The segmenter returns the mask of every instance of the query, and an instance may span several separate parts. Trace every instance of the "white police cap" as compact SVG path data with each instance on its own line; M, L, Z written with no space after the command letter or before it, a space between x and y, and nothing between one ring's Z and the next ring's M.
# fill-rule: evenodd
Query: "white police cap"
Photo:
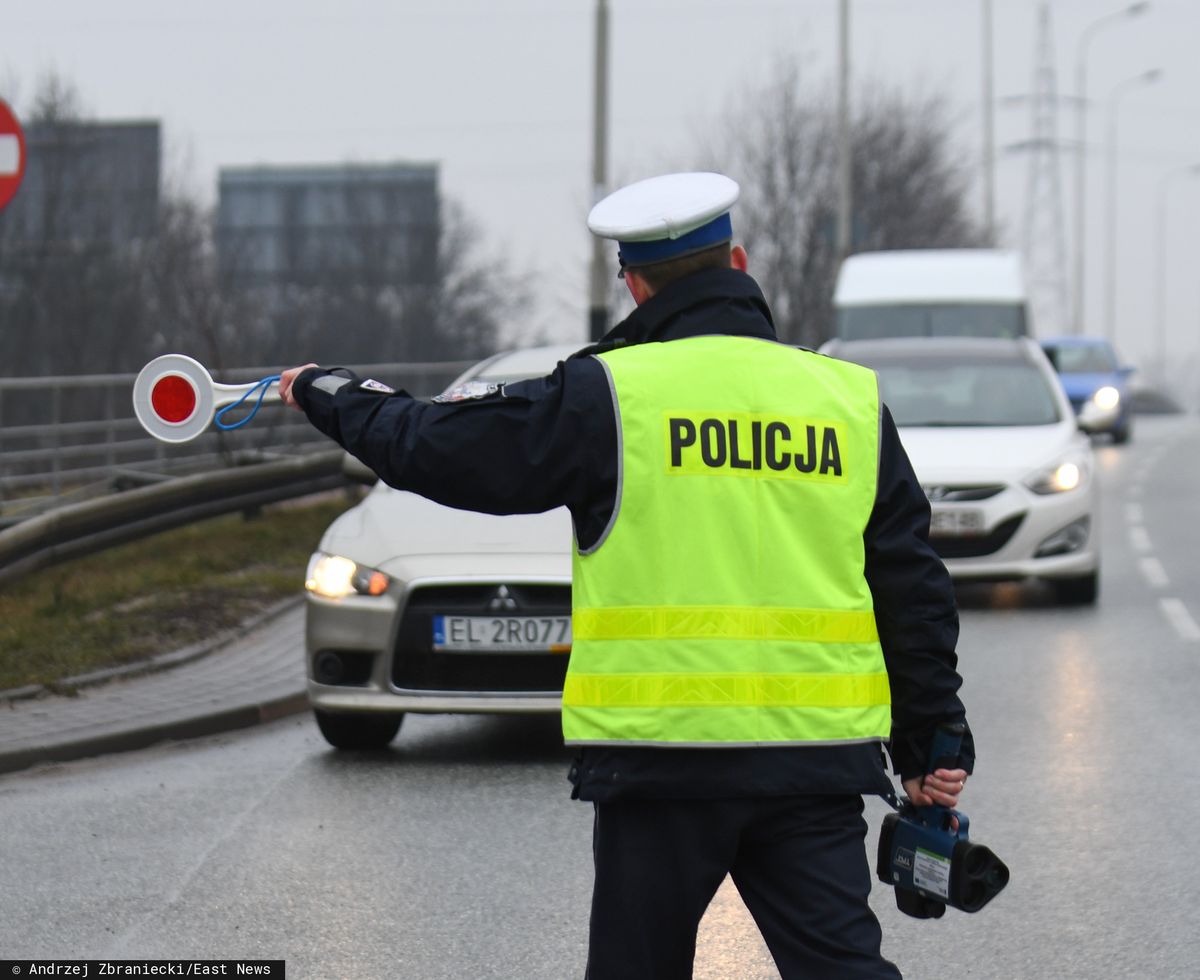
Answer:
M596 236L617 240L622 261L630 266L647 265L675 258L729 241L733 235L729 212L739 195L739 184L724 175L713 173L676 173L642 180L613 192L594 206L588 217L588 227Z

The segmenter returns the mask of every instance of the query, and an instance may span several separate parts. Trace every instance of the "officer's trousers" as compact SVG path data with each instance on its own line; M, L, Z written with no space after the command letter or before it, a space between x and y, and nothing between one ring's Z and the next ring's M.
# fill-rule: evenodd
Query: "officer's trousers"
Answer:
M619 800L595 805L594 847L595 881L590 927L587 980L689 980L692 976L697 930L701 917L727 873L731 876L762 934L783 980L900 978L899 970L880 954L881 928L867 902L871 880L865 849L866 826L861 796L811 796L730 800Z

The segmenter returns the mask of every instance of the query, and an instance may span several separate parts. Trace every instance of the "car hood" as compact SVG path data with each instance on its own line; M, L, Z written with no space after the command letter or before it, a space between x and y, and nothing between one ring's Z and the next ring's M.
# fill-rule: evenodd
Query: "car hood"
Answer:
M413 574L460 574L472 570L479 574L501 569L539 574L570 574L572 527L569 514L564 507L543 514L496 516L446 507L410 493L377 486L360 504L334 520L321 540L320 549L405 578Z
M1073 422L1042 426L904 427L900 429L901 440L918 477L923 483L948 481L971 482L1020 478L1075 447L1087 452L1086 438L1079 434Z
M1059 375L1062 386L1069 398L1074 400L1087 398L1101 387L1108 385L1121 389L1124 385L1124 381L1118 374L1103 372L1101 373L1065 373Z

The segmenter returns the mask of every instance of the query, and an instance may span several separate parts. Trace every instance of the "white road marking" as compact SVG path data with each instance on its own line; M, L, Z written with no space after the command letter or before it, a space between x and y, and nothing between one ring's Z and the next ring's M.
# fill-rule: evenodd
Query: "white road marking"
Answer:
M1143 509L1141 503L1128 503L1125 508L1127 521L1131 524L1141 524L1143 521Z
M1134 550L1141 552L1147 552L1151 550L1152 546L1146 529L1140 525L1129 527L1129 539Z
M1147 557L1139 559L1139 564L1143 575L1152 587L1162 588L1169 585L1169 579L1164 568L1158 559L1151 557Z
M1176 598L1160 598L1160 605L1168 620L1183 640L1200 641L1200 627L1191 616L1183 602Z

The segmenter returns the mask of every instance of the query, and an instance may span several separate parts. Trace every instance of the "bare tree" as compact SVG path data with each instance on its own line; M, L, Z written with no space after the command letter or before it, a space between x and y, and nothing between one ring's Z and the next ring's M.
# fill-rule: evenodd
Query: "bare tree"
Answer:
M484 254L483 236L478 227L461 206L454 202L443 202L430 300L438 343L430 352L432 357L457 359L478 357L494 351L508 322L529 309L530 296L504 258Z
M814 347L829 337L832 325L832 294L837 265L835 242L836 204L836 102L828 85L806 85L796 63L781 63L763 91L748 93L732 112L724 131L729 137L729 146L706 152L713 165L739 179L744 189L737 220L755 272L771 305L781 339ZM968 211L968 178L952 144L945 104L939 98L906 96L875 86L862 96L851 125L853 204L852 237L854 250L982 245L983 235Z
M255 310L248 302L242 302L221 282L212 235L212 214L194 201L179 193L161 201L155 237L137 257L133 270L140 276L141 296L148 325L147 348L137 352L138 359L168 351L191 351L214 371L252 363L257 355L252 338L243 325L254 320Z

